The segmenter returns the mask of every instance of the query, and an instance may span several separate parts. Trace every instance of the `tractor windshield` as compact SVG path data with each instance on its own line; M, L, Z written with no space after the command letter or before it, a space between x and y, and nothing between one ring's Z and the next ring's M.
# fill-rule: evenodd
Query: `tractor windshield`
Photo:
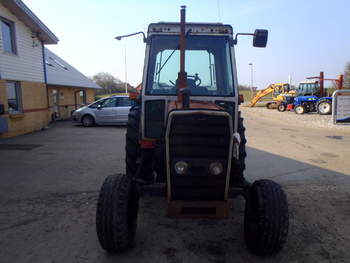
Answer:
M189 35L186 39L185 69L187 73L187 85L190 90L192 95L197 96L234 96L234 90L231 55L229 41L228 37L220 36L195 36ZM159 36L151 37L151 44L150 57L148 67L148 78L146 88L146 95L176 95L177 81L180 65L179 36Z

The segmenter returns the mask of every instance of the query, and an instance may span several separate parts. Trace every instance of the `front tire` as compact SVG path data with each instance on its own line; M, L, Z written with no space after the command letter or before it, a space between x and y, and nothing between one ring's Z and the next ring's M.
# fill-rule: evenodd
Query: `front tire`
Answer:
M82 122L81 120L83 126L86 127L90 127L94 125L95 123L94 119L93 117L89 115L85 115L84 117L83 115Z
M289 216L287 199L285 194L280 185L270 180L259 180L254 182L249 190L246 202L244 222L244 227L245 241L248 248L253 254L260 256L270 256L281 250L287 239L289 223Z
M294 110L296 114L304 114L306 110L304 106L300 105L299 105L295 107Z
M125 175L113 175L106 178L101 188L99 195L96 214L96 229L98 238L102 248L111 253L124 251L132 246L135 238L137 222L138 203L139 197L135 183L132 182L130 178Z
M286 107L287 109L286 104L282 103L278 105L277 110L280 112L282 112L286 111Z

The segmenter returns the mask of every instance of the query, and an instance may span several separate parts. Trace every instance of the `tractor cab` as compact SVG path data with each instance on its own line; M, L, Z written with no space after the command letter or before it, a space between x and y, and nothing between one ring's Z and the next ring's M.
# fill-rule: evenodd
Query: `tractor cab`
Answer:
M274 86L273 97L277 97L279 95L284 93L288 93L291 89L290 88L290 84L288 83L278 83L274 84Z
M181 61L180 38L180 23L156 23L149 26L148 30L146 54L147 67L144 72L142 97L143 107L143 139L159 139L165 131L165 122L171 110L206 108L212 110L227 109L231 114L232 121L236 119L235 112L238 105L237 80L234 68L233 33L231 26L220 24L205 24L187 23L185 30L184 67L186 71L183 88L181 83L180 65ZM184 106L181 100L183 97L189 104ZM159 129L153 129L156 125Z
M202 34L194 34L188 33L186 36L186 57L185 68L187 73L186 84L191 96L220 97L234 97L234 82L232 68L230 41L229 34L232 30L230 26L206 24L207 32L203 30ZM167 32L161 33L163 28L167 28L174 31L179 30L179 24L173 24L159 23L149 25L149 36L150 48L148 56L148 61L147 78L145 82L145 96L177 96L177 92L179 85L178 75L180 64L179 35L172 35ZM210 30L216 27L227 33L216 34L210 35ZM198 25L194 24L190 24L187 28L188 32L198 31Z
M300 82L298 87L297 88L297 92L298 96L307 96L312 95L319 96L320 94L320 89L319 82L317 81L312 80L308 80L306 81Z

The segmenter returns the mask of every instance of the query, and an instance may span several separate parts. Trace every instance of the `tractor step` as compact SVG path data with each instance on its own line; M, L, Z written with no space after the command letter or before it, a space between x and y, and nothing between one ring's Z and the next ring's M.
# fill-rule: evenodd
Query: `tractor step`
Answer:
M229 210L230 206L228 201L189 201L173 200L169 201L168 208L168 217L185 218L224 218L229 216Z

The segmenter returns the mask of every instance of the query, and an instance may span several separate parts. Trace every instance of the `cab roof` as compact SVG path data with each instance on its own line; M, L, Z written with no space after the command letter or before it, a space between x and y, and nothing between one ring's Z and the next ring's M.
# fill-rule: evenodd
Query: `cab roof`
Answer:
M300 84L314 84L320 82L316 80L303 80L305 81L301 81Z
M233 30L231 25L224 24L220 23L186 23L186 32L191 29L191 35L228 35L233 36ZM147 32L148 36L155 34L177 35L180 34L180 23L170 22L160 22L158 23L153 23L148 26L148 30Z

